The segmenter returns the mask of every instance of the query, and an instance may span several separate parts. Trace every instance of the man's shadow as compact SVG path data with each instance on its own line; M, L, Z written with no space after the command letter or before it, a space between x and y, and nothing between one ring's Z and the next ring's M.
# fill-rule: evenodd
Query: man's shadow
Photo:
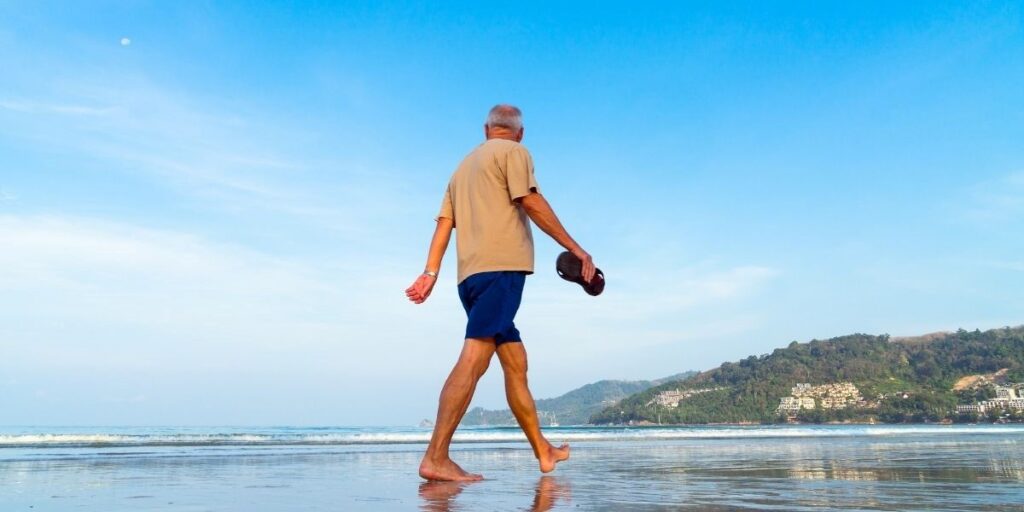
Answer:
M419 493L421 500L420 509L425 512L451 512L461 509L457 505L456 498L465 488L479 482L453 482L431 481L420 484ZM532 512L548 512L561 498L568 502L571 498L571 491L568 482L553 476L542 476L537 482L532 506L528 509Z

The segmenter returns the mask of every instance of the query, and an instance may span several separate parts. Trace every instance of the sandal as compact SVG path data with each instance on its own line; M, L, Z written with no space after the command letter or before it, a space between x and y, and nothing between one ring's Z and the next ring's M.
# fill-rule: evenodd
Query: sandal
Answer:
M574 282L582 286L585 292L592 296L600 295L603 291L605 286L605 278L603 272L599 269L595 269L595 273L589 284L585 281L582 275L582 264L581 260L568 251L561 253L558 257L556 263L556 270L559 276L567 281Z

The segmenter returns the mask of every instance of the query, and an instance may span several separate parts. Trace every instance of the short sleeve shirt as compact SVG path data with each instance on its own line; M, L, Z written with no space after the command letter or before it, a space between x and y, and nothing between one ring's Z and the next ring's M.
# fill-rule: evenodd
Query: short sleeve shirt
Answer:
M453 219L455 228L458 264L458 283L476 273L499 270L534 272L534 248L529 219L516 200L540 189L534 175L532 158L524 146L514 141L494 138L486 141L465 157L451 177L438 216Z

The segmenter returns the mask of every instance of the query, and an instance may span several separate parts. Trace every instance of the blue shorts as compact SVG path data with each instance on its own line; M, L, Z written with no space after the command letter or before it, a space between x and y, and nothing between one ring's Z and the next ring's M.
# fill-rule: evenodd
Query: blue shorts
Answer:
M479 339L492 337L497 345L507 342L521 342L520 334L514 324L514 318L520 305L525 281L526 273L519 271L494 271L474 274L462 281L458 286L459 297L467 313L468 319L465 337Z

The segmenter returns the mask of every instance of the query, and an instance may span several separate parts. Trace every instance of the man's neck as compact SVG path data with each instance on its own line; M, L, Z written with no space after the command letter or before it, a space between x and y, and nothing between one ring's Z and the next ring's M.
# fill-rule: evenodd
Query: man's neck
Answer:
M520 142L522 139L523 131L521 130L512 131L501 127L485 127L485 136L486 140L499 139L509 140L515 142Z

